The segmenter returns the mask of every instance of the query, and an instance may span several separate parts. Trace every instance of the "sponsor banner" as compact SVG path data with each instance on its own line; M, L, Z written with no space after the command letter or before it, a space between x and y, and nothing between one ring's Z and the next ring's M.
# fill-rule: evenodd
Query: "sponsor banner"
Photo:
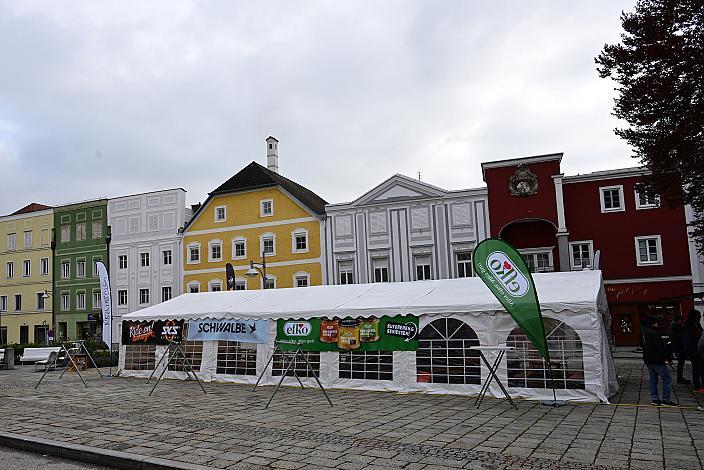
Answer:
M234 291L236 286L235 283L235 274L234 269L231 263L227 263L226 266L226 290L229 291Z
M167 345L170 341L181 342L183 338L183 332L184 320L171 320L131 321L127 320L122 322L122 345L150 344L157 345Z
M391 317L385 316L381 317L332 319L324 317L305 320L277 320L277 340L281 348L287 350L295 350L300 345L304 351L345 351L349 350L366 351L415 351L418 347L418 317L411 315L403 316L399 315Z
M251 343L266 343L268 331L268 320L236 320L222 319L218 320L206 319L199 320L190 320L188 323L188 340L195 341L214 341L218 340L229 341L235 341Z
M102 331L102 337L103 341L109 348L111 351L112 343L112 319L111 304L110 285L108 273L106 267L102 261L96 262L98 270L101 294L103 324Z
M472 258L475 271L506 310L521 328L528 338L545 359L549 361L549 356L543 321L539 302L532 276L522 257L515 248L503 240L491 238L483 241L477 245Z

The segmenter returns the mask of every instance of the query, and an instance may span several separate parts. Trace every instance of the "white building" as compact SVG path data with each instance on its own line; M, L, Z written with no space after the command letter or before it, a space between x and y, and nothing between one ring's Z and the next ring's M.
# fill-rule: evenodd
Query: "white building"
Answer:
M397 282L472 276L471 253L477 243L489 236L487 188L448 191L398 173L352 202L326 205L326 236L327 284L343 284L377 282Z
M109 267L111 283L113 322L113 343L119 342L119 326L122 315L168 300L182 294L182 252L180 231L192 214L191 209L186 208L186 190L178 188L112 198L108 200L108 222L112 236L109 247Z

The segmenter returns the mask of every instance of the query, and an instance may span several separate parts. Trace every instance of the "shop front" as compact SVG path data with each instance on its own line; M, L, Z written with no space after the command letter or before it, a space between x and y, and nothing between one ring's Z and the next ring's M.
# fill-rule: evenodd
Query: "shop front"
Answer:
M547 366L530 342L477 277L423 282L362 284L287 289L185 294L173 300L123 316L121 367L124 376L149 376L176 330L195 369L204 380L254 384L261 374L263 383L276 384L287 369L290 351L301 348L325 387L338 388L477 395L488 372L474 347L506 344L513 347L498 372L512 396L533 399L552 398ZM568 273L538 274L535 279L543 310L558 398L577 401L605 401L618 389L608 339L610 319L599 271ZM289 370L286 384L296 384L293 369L306 386L316 386L305 361L297 361ZM187 378L179 366L170 365L165 377ZM494 384L488 393L502 397L500 389ZM275 343L283 350L274 352Z

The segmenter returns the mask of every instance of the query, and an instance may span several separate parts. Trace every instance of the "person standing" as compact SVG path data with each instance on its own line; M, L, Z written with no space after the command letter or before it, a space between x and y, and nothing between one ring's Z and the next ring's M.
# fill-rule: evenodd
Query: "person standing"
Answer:
M651 404L655 406L665 405L668 406L679 406L678 404L671 401L670 397L672 380L666 364L670 359L666 346L660 334L654 329L657 323L657 319L651 317L646 319L643 325L641 338L643 353L643 360L648 368L651 399ZM663 383L662 390L662 400L660 399L658 391L658 384L660 377Z
M686 359L682 343L682 331L683 327L681 314L677 313L674 316L670 326L670 340L671 350L677 358L677 383L682 384L689 385L690 381L685 378L683 374Z
M692 384L694 392L704 393L704 366L702 357L698 349L698 343L702 333L702 328L700 322L701 316L700 312L692 308L689 312L682 329L682 344L685 356L691 361L692 367Z

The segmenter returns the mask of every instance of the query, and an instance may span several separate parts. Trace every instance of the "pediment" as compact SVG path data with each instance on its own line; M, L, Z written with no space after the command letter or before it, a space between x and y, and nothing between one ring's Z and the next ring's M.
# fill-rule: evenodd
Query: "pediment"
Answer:
M361 205L379 203L387 203L401 200L440 197L445 195L447 191L417 180L412 179L402 175L394 175L353 202L354 205Z

